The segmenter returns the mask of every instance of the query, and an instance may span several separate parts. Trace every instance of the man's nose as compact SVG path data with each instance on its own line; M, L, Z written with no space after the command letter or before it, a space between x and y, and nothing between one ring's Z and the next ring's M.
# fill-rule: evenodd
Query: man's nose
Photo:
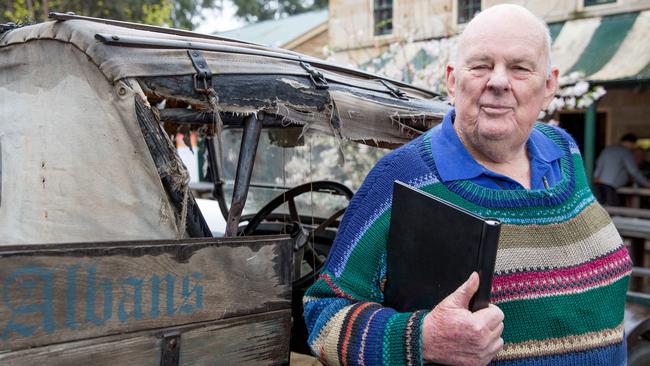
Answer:
M510 90L510 83L506 68L497 66L495 67L490 75L490 79L488 80L487 87L494 92L499 94Z

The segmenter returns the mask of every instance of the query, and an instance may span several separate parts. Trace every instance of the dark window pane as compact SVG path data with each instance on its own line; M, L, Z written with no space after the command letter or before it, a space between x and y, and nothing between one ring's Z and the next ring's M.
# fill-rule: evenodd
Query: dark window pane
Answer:
M392 21L393 17L393 0L375 0L373 12L374 16L374 35L383 35L392 33L393 25Z
M481 11L481 0L458 0L458 18L457 23L462 24L468 22L472 19L475 14Z
M598 5L612 3L616 3L616 0L584 0L584 5L587 6Z
M2 145L0 145L0 203L1 205L2 189Z

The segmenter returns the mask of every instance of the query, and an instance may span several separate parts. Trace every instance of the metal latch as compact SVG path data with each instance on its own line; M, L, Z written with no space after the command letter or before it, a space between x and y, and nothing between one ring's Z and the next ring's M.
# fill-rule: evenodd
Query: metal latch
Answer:
M312 82L317 89L328 89L329 87L328 83L324 76L321 72L316 70L310 65L301 60L300 65L307 71Z
M160 366L178 366L180 359L180 343L181 337L180 332L176 331L168 333L162 335L161 350Z
M379 81L389 90L390 94L399 99L406 100L408 100L408 98L404 92L397 88L391 85L385 81L381 79Z
M194 81L194 90L199 93L205 94L209 94L212 87L212 74L206 61L198 50L187 50L188 54L192 62L193 66L197 72L193 77Z

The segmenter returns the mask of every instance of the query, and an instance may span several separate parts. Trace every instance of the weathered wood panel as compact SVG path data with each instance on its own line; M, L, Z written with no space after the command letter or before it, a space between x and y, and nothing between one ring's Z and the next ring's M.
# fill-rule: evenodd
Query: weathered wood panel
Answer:
M168 327L290 308L292 255L291 240L286 236L220 239L197 239L108 243L41 245L3 247L0 251L0 350L11 350L149 329Z
M25 366L38 365L57 366L80 365L90 365L99 366L103 365L138 366L160 366L161 340L153 336L137 336L124 339L111 339L116 337L101 338L90 341L82 341L70 342L57 345L33 348L4 354L0 354L0 364L8 366Z
M185 366L202 365L275 365L289 362L289 337L291 322L291 310L285 310L265 314L243 317L182 333L180 353L180 364Z
M137 332L133 333L96 338L90 340L76 341L0 354L0 364L13 366L34 365L63 366L67 365L122 366L161 365L161 334L170 333L179 333L180 365L273 365L289 362L289 335L291 320L291 310L280 310L269 312L215 321L203 322L186 326Z

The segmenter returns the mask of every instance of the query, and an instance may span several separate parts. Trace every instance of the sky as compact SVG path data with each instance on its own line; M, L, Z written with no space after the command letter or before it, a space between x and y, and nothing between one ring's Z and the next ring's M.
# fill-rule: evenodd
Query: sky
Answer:
M204 19L201 23L195 30L196 32L210 34L217 32L221 32L238 28L244 25L246 23L235 16L236 10L237 10L231 0L223 0L223 9L222 11L214 9L204 10L203 13Z

